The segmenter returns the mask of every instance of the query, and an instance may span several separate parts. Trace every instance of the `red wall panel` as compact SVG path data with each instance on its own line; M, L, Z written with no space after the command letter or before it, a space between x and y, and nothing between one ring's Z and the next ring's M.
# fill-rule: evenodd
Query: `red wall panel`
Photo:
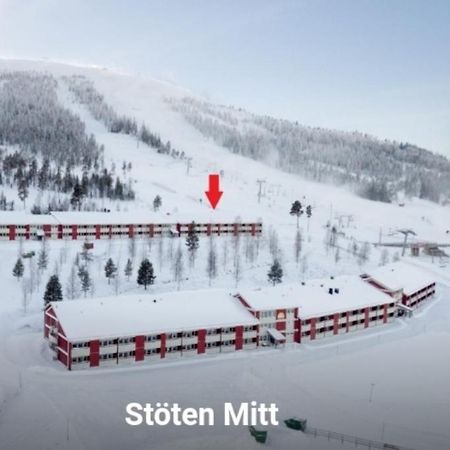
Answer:
M100 345L99 340L93 340L89 342L90 350L90 367L95 367L99 365L99 356Z
M369 325L369 308L365 308L364 311L364 326L367 328Z
M43 227L44 236L48 238L52 237L51 236L51 225L47 224L44 224Z
M14 225L10 225L8 226L9 236L9 240L15 240L16 236L16 226Z
M200 354L205 353L206 343L206 330L202 329L197 331L197 336L198 340L197 345L197 350L198 354Z
M312 318L310 324L310 339L313 340L316 338L316 319L314 318Z
M298 318L296 318L294 322L294 342L299 343L301 342L301 320Z
M237 350L241 350L243 347L244 338L243 337L243 326L236 326L235 331L235 349Z
M160 350L160 354L161 358L165 358L166 348L166 334L162 333L164 334L161 334L160 339L161 345Z
M135 359L136 361L140 361L144 360L145 356L145 336L136 336L135 339Z
M340 314L339 313L335 313L333 317L333 332L335 335L339 333L339 318Z
M383 305L384 314L383 315L383 323L387 323L388 319L388 304L384 304L386 305Z

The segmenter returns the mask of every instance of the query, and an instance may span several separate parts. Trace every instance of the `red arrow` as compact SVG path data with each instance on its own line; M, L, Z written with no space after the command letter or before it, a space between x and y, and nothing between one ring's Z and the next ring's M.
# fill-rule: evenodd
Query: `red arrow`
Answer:
M204 191L213 209L215 209L221 198L224 192L219 190L219 175L217 174L210 174L209 177L209 187L208 191Z

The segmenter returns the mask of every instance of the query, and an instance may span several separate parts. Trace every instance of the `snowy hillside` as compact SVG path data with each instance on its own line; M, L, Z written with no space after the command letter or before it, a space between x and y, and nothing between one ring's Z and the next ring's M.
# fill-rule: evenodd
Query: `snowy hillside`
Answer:
M123 450L133 441L133 448L154 450L249 448L248 433L244 428L190 429L131 429L124 424L123 407L130 400L176 401L188 405L221 405L223 401L262 400L279 402L285 416L305 415L315 426L374 439L386 439L419 450L445 450L450 441L446 419L450 415L447 353L450 318L448 260L424 256L412 261L408 249L404 260L425 268L439 282L439 296L413 319L402 319L380 331L339 338L331 344L325 341L280 351L272 349L199 361L177 361L87 373L66 373L51 358L42 336L43 293L50 275L58 274L66 301L144 293L144 288L136 283L137 267L145 257L152 261L157 278L148 291L152 294L174 291L187 291L186 297L199 289L212 288L230 292L269 285L266 274L274 260L281 261L284 283L343 274L356 275L400 258L404 236L399 230L413 229L410 242L431 242L450 246L450 208L416 197L390 203L372 201L356 196L350 189L318 183L229 151L196 129L185 116L172 105L194 95L178 86L95 67L89 68L42 62L0 60L0 73L19 71L46 73L55 78L57 103L84 125L83 137L92 135L102 154L104 168L132 191L135 199L99 195L97 186L83 202L87 209L108 208L122 215L150 214L158 220L200 220L229 223L236 220L263 221L263 235L259 238L243 237L237 245L231 237L201 238L195 261L189 260L184 239L171 238L98 241L87 257L80 241L16 242L0 241L0 252L3 262L0 278L3 294L0 301L0 449L105 449L103 436L108 435L109 450ZM139 130L143 125L162 141L154 147L131 132L116 132L75 95L68 79L74 75L88 79L117 117L131 118ZM25 205L18 196L18 190L13 180L0 186L8 201L13 199L19 214L37 204L70 203L73 187L67 193L31 184ZM273 428L268 448L327 450L346 446ZM223 196L216 210L212 210L204 196L210 173L219 173ZM302 214L299 221L289 213L295 199L312 207L311 219ZM19 256L34 251L37 257L24 261L24 277L12 277L13 266ZM83 257L89 269L90 283L85 290L76 273ZM111 257L119 271L111 282L105 276L105 263ZM17 146L2 143L6 155L17 151ZM372 384L376 386L374 402L366 400ZM73 176L82 179L83 167L73 168ZM23 420L33 422L33 432L23 428ZM125 272L128 259L133 262L130 277ZM163 203L155 212L154 201L158 195ZM211 271L211 253L215 254L215 270ZM431 370L435 374L432 383L426 380ZM57 171L54 160L48 172ZM75 214L90 215L89 210Z
M274 166L289 173L296 173L312 180L347 186L360 196L373 200L387 202L396 201L399 195L416 196L437 202L448 197L450 190L449 180L450 161L442 155L434 153L407 143L400 143L383 140L358 132L351 133L303 126L297 123L266 116L259 116L234 107L215 105L190 97L181 100L175 99L169 100L175 110L183 114L187 121L207 136L231 151Z

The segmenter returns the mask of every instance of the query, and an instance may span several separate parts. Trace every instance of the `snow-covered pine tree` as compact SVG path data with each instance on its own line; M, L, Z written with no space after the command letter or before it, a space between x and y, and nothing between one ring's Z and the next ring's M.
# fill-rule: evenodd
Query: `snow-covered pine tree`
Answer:
M303 207L300 201L298 200L297 200L293 202L293 203L290 210L290 215L298 217L297 218L297 229L299 226L299 219L300 217L303 213Z
M133 237L130 238L128 242L128 248L129 254L131 259L134 260L136 255L136 240L133 234Z
M159 266L159 270L161 271L163 267L164 263L163 253L164 251L164 238L162 235L158 240L157 249L157 253Z
M153 207L154 211L158 211L162 205L162 198L158 195L156 195L153 201Z
M42 271L46 269L48 265L48 255L46 246L45 242L44 242L38 255L38 261L37 265L39 270Z
M44 304L47 305L51 302L62 301L63 299L62 289L57 275L52 275L47 283L44 295Z
M21 176L19 179L18 184L18 196L19 198L23 203L25 209L26 204L26 200L28 196L29 192L28 189L28 185L25 176Z
M268 280L274 285L282 282L283 272L280 262L276 259L273 263L268 273Z
M78 181L76 181L73 190L71 197L70 202L73 208L79 210L81 209L82 200L84 196L83 188L82 187Z
M18 280L23 276L24 272L24 265L21 258L18 258L18 259L15 264L13 270L13 276L17 278Z
M280 254L279 237L277 232L272 226L269 230L269 250L271 255L274 260L278 259Z
M198 235L196 231L196 226L194 221L190 224L186 240L186 244L189 254L189 261L192 268L195 264L195 260L197 251L199 247L199 239Z
M83 292L85 297L87 296L87 292L91 289L92 285L92 283L90 275L86 266L83 266L79 268L78 274L80 281L81 285L81 289Z
M177 249L175 252L173 266L174 279L177 284L177 289L180 289L180 287L183 275L184 269L183 258L183 254L182 249L180 243L179 244Z
M207 256L207 273L209 281L209 285L211 286L212 280L213 279L217 276L217 257L215 245L212 238L210 238L210 244Z
M79 282L77 278L76 264L73 264L69 276L66 286L66 297L72 300L78 297L79 295Z
M156 277L154 274L153 266L151 262L146 258L141 262L140 268L139 266L137 281L138 285L143 285L146 291L148 285L150 285L154 284L154 281Z
M234 259L233 273L233 277L235 282L235 287L237 288L241 279L242 273L242 268L241 257L239 253L238 253Z
M124 273L127 278L127 281L129 281L131 276L133 272L133 265L131 259L128 259L124 269Z
M307 223L307 230L309 233L310 219L312 215L312 209L311 205L307 205L306 209Z
M108 279L108 284L110 284L111 279L115 277L116 276L117 268L112 259L113 258L109 258L106 263L104 269L106 278Z

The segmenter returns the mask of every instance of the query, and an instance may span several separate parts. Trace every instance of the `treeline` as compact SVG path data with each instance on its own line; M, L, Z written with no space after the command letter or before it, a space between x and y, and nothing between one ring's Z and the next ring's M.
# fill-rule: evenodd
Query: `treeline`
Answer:
M95 88L92 81L81 75L71 75L63 78L66 83L78 102L86 106L95 119L103 123L110 132L130 135L135 137L140 141L153 148L159 153L169 155L174 158L185 159L185 153L172 147L170 141L163 142L159 135L153 132L143 123L139 127L135 119L122 115L117 114L113 108L106 102L104 96L99 93Z
M46 159L40 164L37 158L26 158L18 151L8 154L5 149L0 149L0 185L11 187L17 186L19 198L24 202L28 196L28 189L34 188L40 191L51 191L69 194L72 200L72 206L66 201L62 201L58 204L49 205L41 211L42 207L34 207L32 212L48 212L48 210L66 210L72 207L80 210L83 199L92 198L107 198L113 200L134 200L134 193L129 183L122 181L120 177L114 174L116 170L114 165L110 170L96 166L89 169L84 167L80 176L75 171L69 164L64 169ZM131 165L124 162L122 168L124 175L131 169ZM14 209L7 206L6 202L0 202L0 209Z
M398 192L438 202L443 194L446 197L450 195L450 161L445 157L409 144L377 139L366 134L355 132L351 133L303 126L297 123L265 116L258 116L231 107L217 106L190 98L186 98L180 101L171 100L173 108L183 114L188 121L206 136L212 138L219 144L235 153L271 164L285 171L295 173L316 181L350 186L360 195L370 199L388 202L394 199Z

